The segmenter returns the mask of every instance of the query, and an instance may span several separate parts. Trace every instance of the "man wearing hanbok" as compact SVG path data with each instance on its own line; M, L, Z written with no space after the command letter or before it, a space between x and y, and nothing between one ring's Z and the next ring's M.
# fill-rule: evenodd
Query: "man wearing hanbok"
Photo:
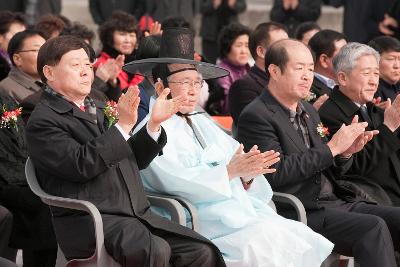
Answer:
M197 98L204 78L215 78L227 75L226 71L213 65L193 61L193 36L189 29L166 28L163 33L159 58L148 59L132 62L124 67L126 71L146 75L152 73L153 77L163 79L156 84L156 92L161 92L166 85L170 88L172 98L179 95L188 97L188 104L182 107L177 114L162 123L162 127L168 133L168 140L161 155L155 158L149 166L142 173L142 179L147 190L185 197L195 205L199 214L199 232L213 241L221 251L228 266L289 266L304 267L319 266L330 253L333 247L332 243L303 224L279 216L267 204L271 199L273 193L267 181L261 174L275 172L270 166L279 161L279 154L272 151L261 153L255 145L248 153L244 153L241 145L217 127L210 119L199 113L194 113ZM146 119L135 129L139 130Z

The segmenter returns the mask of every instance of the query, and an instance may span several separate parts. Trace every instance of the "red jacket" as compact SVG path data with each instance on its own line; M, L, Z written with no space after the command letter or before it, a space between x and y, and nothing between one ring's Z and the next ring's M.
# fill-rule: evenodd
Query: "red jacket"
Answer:
M142 82L143 78L143 76L138 75L134 75L132 79L130 81L129 78L128 73L124 72L126 71L121 70L117 77L119 81L121 90L123 90L132 85L136 85ZM95 70L97 68L103 64L108 60L111 58L107 53L103 52L100 55L100 56L95 63L94 66Z

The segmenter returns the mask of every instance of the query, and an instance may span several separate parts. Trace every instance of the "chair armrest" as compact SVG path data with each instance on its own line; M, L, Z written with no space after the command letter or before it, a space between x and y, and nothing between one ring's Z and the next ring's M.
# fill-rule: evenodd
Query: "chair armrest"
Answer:
M182 197L174 196L170 196L179 202L183 207L187 209L190 215L191 222L192 226L192 230L198 232L199 228L199 222L197 208L188 200Z
M296 210L297 216L299 221L307 225L307 221L306 212L304 207L302 203L298 198L293 195L285 193L278 192L274 192L273 197L272 196L273 201L278 202L289 204Z
M186 226L186 216L185 211L181 204L176 200L169 196L165 195L153 194L149 194L148 192L147 196L151 205L166 209L171 215L171 220L184 226Z

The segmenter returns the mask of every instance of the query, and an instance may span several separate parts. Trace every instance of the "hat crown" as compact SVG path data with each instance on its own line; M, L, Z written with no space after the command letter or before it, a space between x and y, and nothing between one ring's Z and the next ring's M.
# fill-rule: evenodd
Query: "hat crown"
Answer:
M166 28L163 32L160 47L159 58L174 58L189 59L193 60L194 54L194 38L193 33L190 29L186 28Z

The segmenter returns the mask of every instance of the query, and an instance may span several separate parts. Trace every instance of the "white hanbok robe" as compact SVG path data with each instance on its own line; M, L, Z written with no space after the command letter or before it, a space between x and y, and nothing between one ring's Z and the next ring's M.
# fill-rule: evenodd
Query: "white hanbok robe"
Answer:
M332 251L333 245L329 240L314 232L304 224L281 217L272 209L267 204L271 199L273 193L269 184L264 176L256 177L248 192L244 189L239 177L229 180L226 166L239 146L238 142L226 134L220 129L208 118L203 115L197 115L191 116L192 122L196 125L207 145L205 149L202 148L184 118L175 115L161 125L167 133L168 140L162 155L155 158L148 168L141 172L142 179L146 189L149 191L181 196L191 201L198 209L200 233L214 242L221 252L228 266L308 267L319 266Z

